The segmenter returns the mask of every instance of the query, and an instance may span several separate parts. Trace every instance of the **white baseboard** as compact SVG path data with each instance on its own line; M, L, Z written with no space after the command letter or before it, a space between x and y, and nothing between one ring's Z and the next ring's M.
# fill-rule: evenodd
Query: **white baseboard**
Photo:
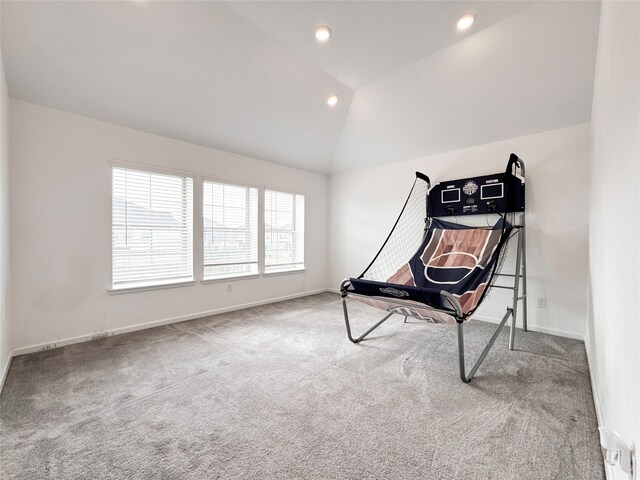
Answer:
M592 363L591 343L588 337L585 340L585 348L589 373L593 399L596 412L597 423L599 427L604 425L604 421L601 407L600 398L593 370ZM605 462L603 462L605 471L606 479L609 480L615 480L616 478L614 468Z
M288 300L301 297L322 293L328 291L325 289L318 289L285 296L238 305L199 312L187 315L168 318L113 329L50 342L21 347L12 350L11 355L13 357L64 346L88 341L100 338L123 334L176 323L233 311L241 310L249 308Z
M0 386L0 393L1 393L4 386L4 383L11 364L12 359L13 355L13 352L9 352L8 358L6 360L4 368L2 372L1 371Z
M574 332L540 326L534 324L528 323L527 327L529 331L533 331L568 338L580 340L584 341L584 335ZM501 320L495 318L477 315L475 315L471 318L484 322L497 324ZM518 319L518 326L521 327L520 319Z

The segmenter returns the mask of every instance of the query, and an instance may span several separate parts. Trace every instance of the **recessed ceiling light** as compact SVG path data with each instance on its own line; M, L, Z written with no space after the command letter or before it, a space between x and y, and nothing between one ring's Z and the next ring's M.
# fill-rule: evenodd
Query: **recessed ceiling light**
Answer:
M337 105L338 101L338 97L336 94L332 94L328 96L327 101L326 101L328 106L333 107L334 107Z
M327 42L331 36L332 35L332 31L329 26L323 25L321 25L315 28L315 37L318 42L323 43Z
M458 20L457 25L457 29L460 31L464 31L471 27L473 24L476 18L476 14L472 13L469 13L464 15Z

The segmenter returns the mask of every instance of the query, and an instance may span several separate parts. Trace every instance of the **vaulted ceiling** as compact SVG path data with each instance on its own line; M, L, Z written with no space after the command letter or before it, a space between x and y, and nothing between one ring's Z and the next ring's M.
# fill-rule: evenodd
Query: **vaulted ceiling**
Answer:
M165 2L143 1L111 2L40 2L3 0L1 6L2 52L10 93L15 98L133 128L325 174L401 160L590 121L600 3L592 2L401 2ZM465 34L455 30L455 21L465 12L477 13L477 21ZM318 24L330 25L334 33L328 44L317 44L312 33ZM340 98L336 108L329 108L324 101L333 92Z

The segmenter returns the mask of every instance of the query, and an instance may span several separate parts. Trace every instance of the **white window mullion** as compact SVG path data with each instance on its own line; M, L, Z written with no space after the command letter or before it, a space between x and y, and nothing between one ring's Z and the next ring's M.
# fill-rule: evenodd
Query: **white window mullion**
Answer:
M265 191L264 187L261 187L259 197L259 204L258 223L259 227L258 232L258 241L257 245L258 249L258 258L259 272L265 272L265 222L266 212Z
M194 187L194 198L192 216L193 219L197 219L194 223L195 228L193 240L193 251L191 257L194 263L195 279L204 279L204 268L203 264L204 260L204 239L205 231L203 209L204 184L201 178L199 176Z
M292 249L292 262L295 263L297 262L297 257L296 253L297 249L296 228L296 199L297 195L293 195L292 202L292 231L291 235Z

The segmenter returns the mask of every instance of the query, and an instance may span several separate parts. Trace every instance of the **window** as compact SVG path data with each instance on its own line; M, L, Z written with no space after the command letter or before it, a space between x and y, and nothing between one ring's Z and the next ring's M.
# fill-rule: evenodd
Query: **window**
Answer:
M270 273L304 269L304 195L265 190L265 273Z
M113 289L141 287L175 283L193 280L193 179L188 177L134 170L127 168L113 167L112 223L112 249Z
M258 274L258 190L254 188L205 181L203 185L203 219L204 241L204 279L212 279L246 275Z

